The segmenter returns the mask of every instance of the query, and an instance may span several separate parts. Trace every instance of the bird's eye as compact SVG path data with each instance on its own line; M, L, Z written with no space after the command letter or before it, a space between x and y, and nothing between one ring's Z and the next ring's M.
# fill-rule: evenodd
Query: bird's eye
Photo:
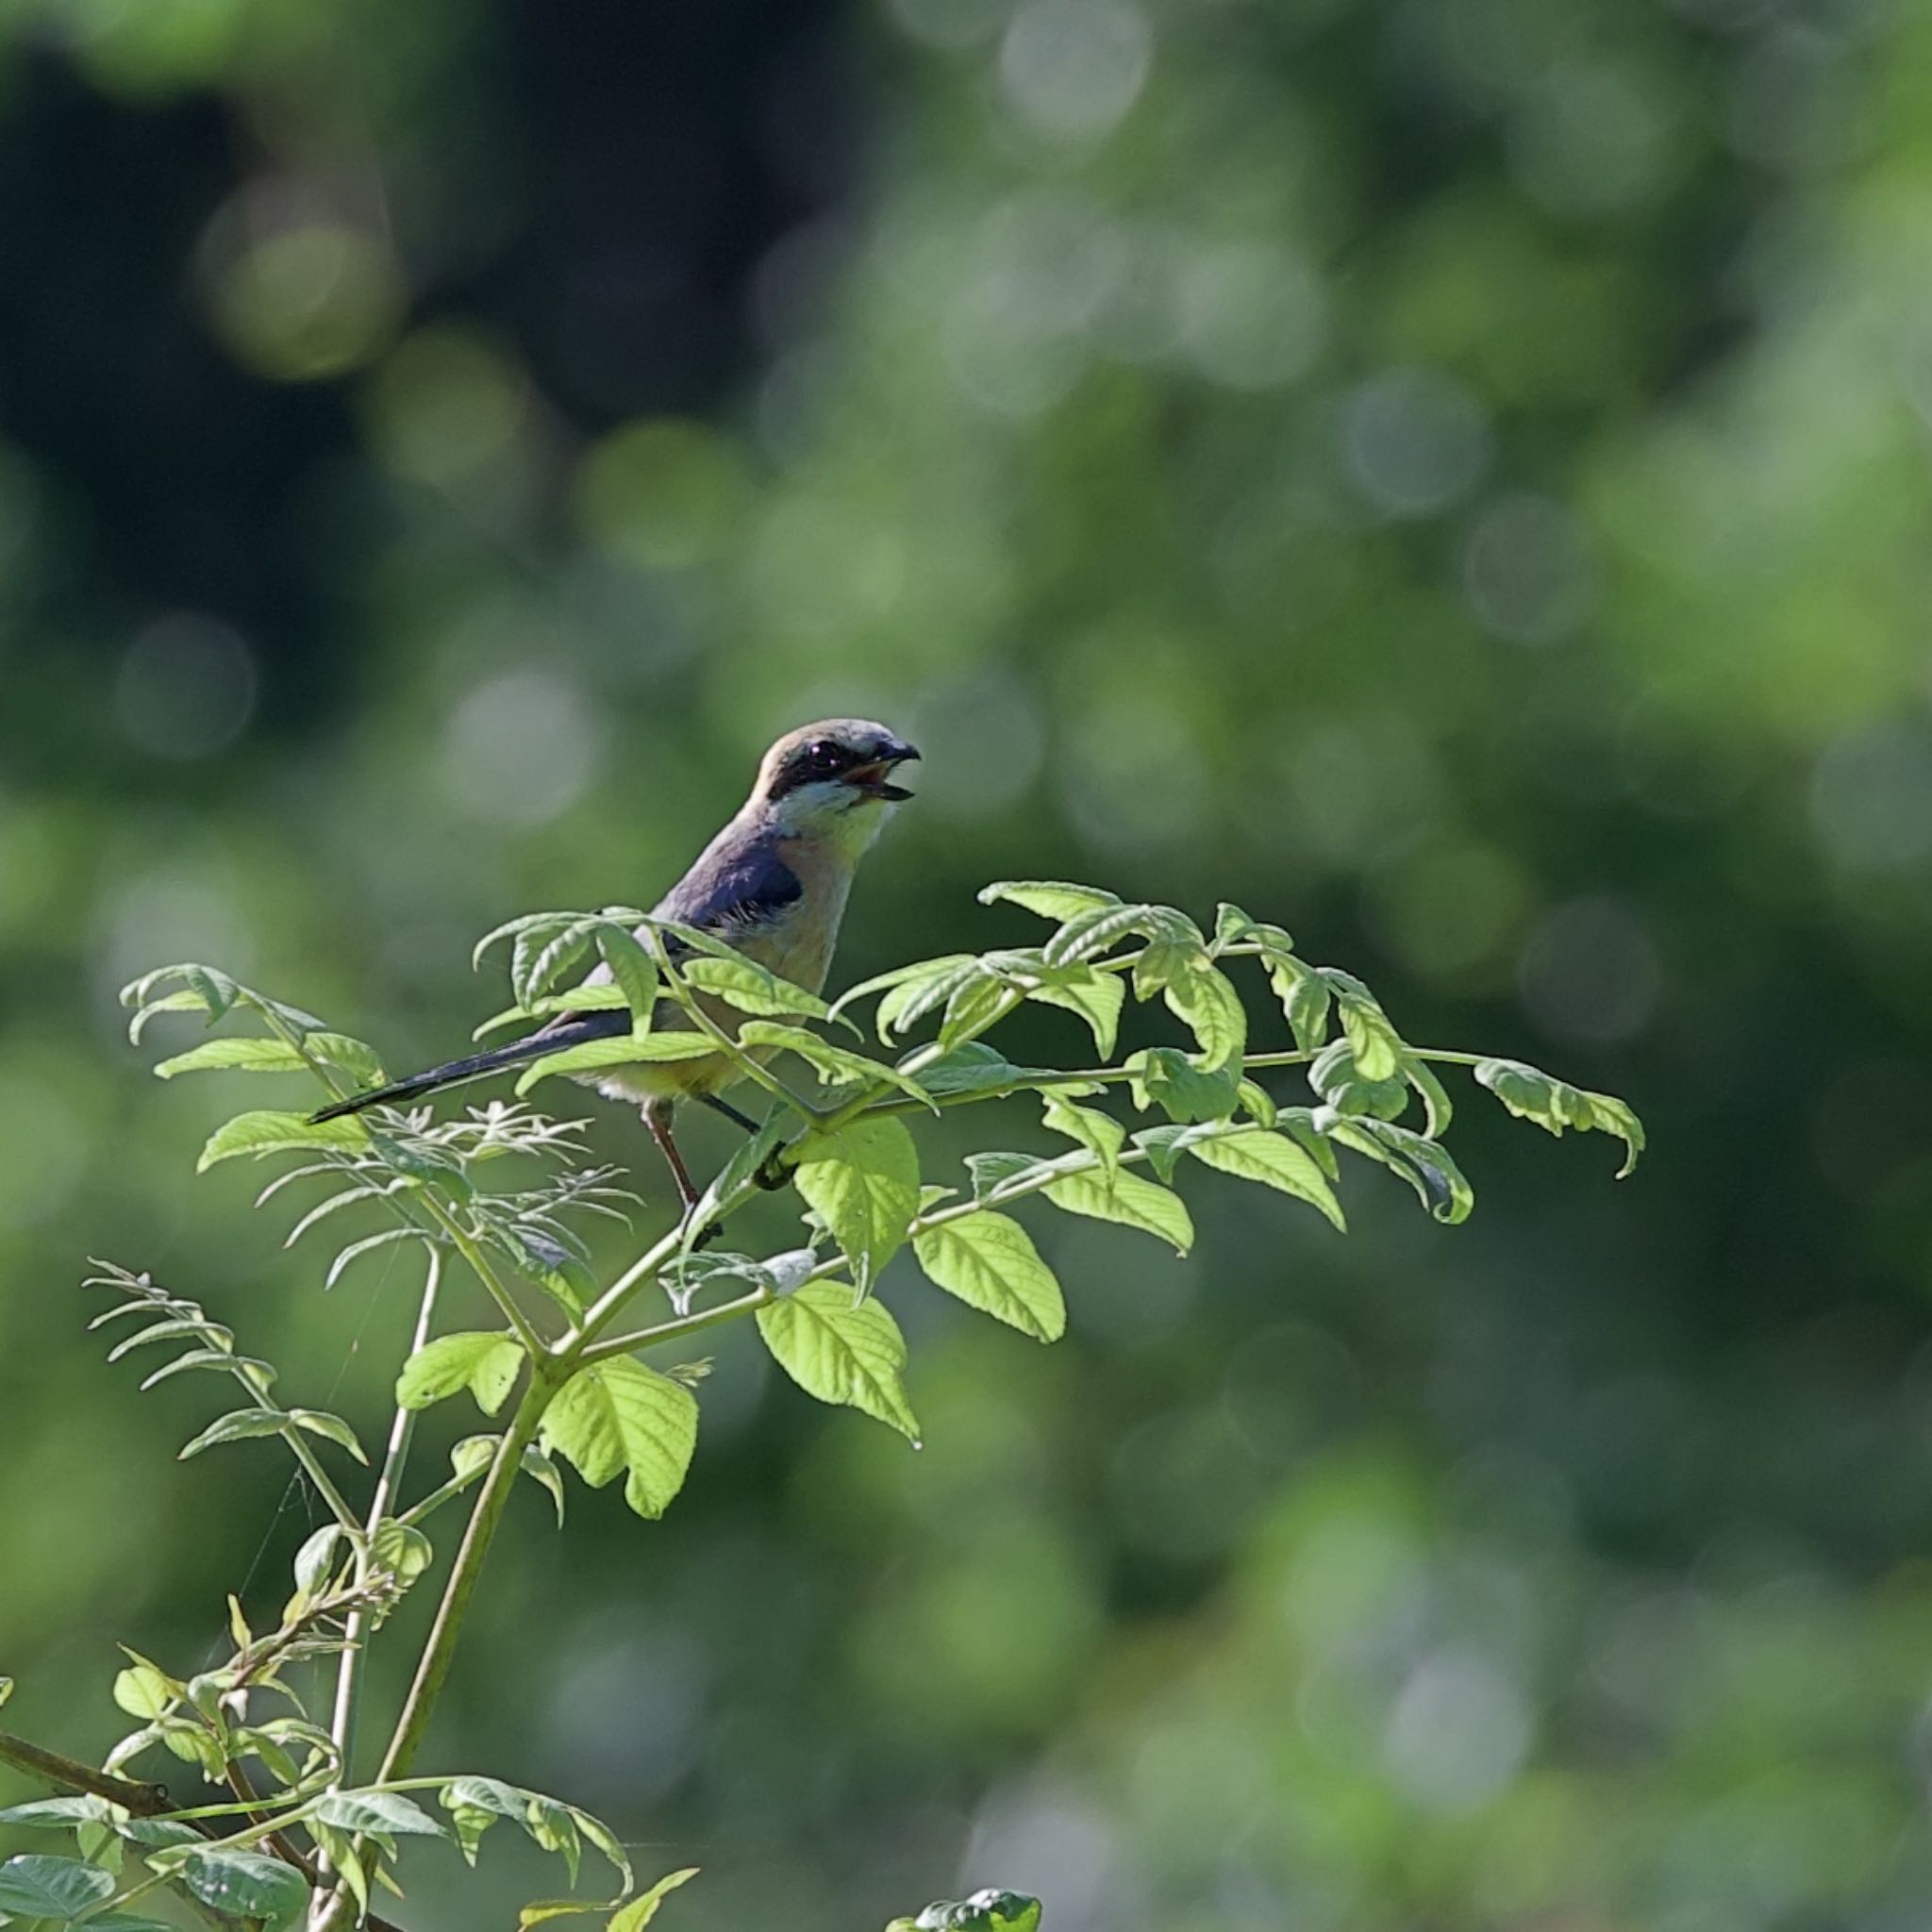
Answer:
M833 742L826 741L817 741L807 746L805 758L808 769L816 774L829 774L841 770L843 761L840 748Z

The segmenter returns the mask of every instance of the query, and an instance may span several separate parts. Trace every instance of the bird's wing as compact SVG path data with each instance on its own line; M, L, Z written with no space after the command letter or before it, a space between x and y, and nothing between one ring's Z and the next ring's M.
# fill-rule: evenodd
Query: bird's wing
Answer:
M655 916L704 929L729 942L750 937L783 920L803 896L803 885L769 840L726 829L655 909Z

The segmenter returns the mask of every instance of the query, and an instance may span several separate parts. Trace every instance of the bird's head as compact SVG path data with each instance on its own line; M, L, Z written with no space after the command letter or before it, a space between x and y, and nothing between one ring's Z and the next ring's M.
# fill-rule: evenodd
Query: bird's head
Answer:
M785 734L768 750L761 763L750 805L783 838L824 838L857 850L871 842L882 824L886 808L914 795L891 780L897 766L921 757L917 749L887 727L873 721L846 718L820 722Z

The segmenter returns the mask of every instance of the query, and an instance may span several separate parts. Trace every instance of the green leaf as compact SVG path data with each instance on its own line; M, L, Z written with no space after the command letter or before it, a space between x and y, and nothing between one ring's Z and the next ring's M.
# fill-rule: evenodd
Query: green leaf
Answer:
M833 1013L839 1013L848 1002L874 991L885 991L874 1016L874 1027L882 1042L889 1042L929 1013L942 1008L964 988L983 978L984 969L976 955L958 954L935 958L859 984L834 1005Z
M1446 1150L1425 1137L1394 1123L1369 1116L1340 1116L1324 1109L1315 1117L1323 1131L1336 1142L1370 1157L1397 1174L1414 1190L1434 1219L1448 1225L1466 1220L1474 1206L1474 1191Z
M1063 1335L1066 1317L1060 1286L1024 1227L1008 1216L984 1210L941 1224L913 1237L914 1254L923 1271L937 1285L963 1302L1045 1343Z
M373 1047L354 1037L325 1030L310 1033L304 1041L309 1052L339 1070L347 1074L360 1085L373 1086L381 1084L386 1076L384 1066Z
M1092 1033L1098 1054L1104 1060L1111 1058L1116 1045L1119 1021L1125 998L1125 988L1120 974L1102 972L1084 963L1041 971L1036 981L1026 985L1027 999L1073 1011L1085 1020Z
M1372 1116L1387 1120L1396 1119L1408 1106L1410 1084L1399 1075L1371 1081L1360 1074L1352 1041L1345 1037L1331 1041L1315 1056L1307 1074L1310 1084L1338 1113L1352 1116Z
M1111 901L1089 908L1068 918L1043 948L1045 963L1055 966L1099 958L1124 939L1144 929L1156 908L1144 904L1126 904Z
M1022 1174L1031 1174L1050 1165L1038 1156L1008 1151L987 1151L965 1156L965 1163L971 1175L974 1199L983 1201L999 1187Z
M308 1595L320 1591L329 1576L337 1545L345 1533L340 1524L329 1523L321 1526L307 1539L298 1551L293 1563L293 1577L299 1591Z
M1205 1134L1185 1140L1186 1151L1208 1167L1267 1186L1314 1206L1339 1229L1346 1230L1343 1213L1330 1185L1312 1157L1287 1135L1257 1128Z
M561 1390L543 1417L540 1437L545 1449L570 1462L590 1487L600 1488L626 1470L625 1498L633 1511L649 1520L659 1518L684 1484L695 1445L698 1419L697 1403L687 1387L628 1357L618 1357L580 1371Z
M1064 1210L1145 1231L1173 1245L1177 1254L1185 1254L1194 1241L1194 1227L1184 1202L1174 1192L1124 1169L1109 1179L1097 1172L1089 1170L1071 1174L1046 1185L1046 1196Z
M1453 1105L1447 1092L1431 1067L1405 1048L1402 1062L1402 1076L1416 1091L1422 1100L1424 1110L1424 1131L1429 1138L1439 1139L1453 1120Z
M275 1038L224 1038L208 1041L187 1052L158 1063L154 1070L156 1076L166 1080L185 1073L206 1070L230 1070L273 1073L308 1070L308 1062L294 1046Z
M294 1924L307 1909L310 1890L299 1873L279 1859L248 1850L189 1850L182 1862L182 1875L193 1897L215 1910L241 1918L262 1920L276 1932Z
M438 1337L409 1357L397 1380L395 1394L399 1407L418 1411L468 1388L486 1415L495 1413L512 1388L524 1360L524 1350L513 1337L491 1331L464 1331Z
M520 1460L521 1470L538 1482L552 1499L559 1527L563 1524L565 1513L565 1491L561 1475L555 1463L534 1443L525 1447Z
M1616 1096L1576 1088L1523 1062L1491 1058L1479 1063L1474 1072L1477 1082L1495 1094L1511 1114L1533 1121L1557 1137L1567 1127L1582 1131L1596 1130L1610 1133L1623 1141L1627 1153L1616 1177L1623 1178L1630 1174L1645 1146L1644 1129L1633 1110Z
M112 1686L114 1703L128 1714L143 1720L155 1720L165 1714L185 1692L185 1687L145 1659L138 1659L134 1664L117 1674Z
M726 958L707 957L691 959L681 969L683 979L695 991L714 997L741 1011L757 1015L796 1014L824 1019L831 1010L823 999L743 957Z
M1291 954L1270 952L1266 957L1271 982L1284 1008L1300 1050L1311 1053L1326 1043L1333 995L1327 982L1319 973Z
M807 1061L825 1084L837 1086L858 1083L881 1083L896 1087L937 1112L938 1107L919 1085L896 1068L824 1041L805 1029L769 1021L750 1020L742 1025L738 1036L741 1045L790 1051Z
M445 1828L408 1797L392 1792L345 1790L327 1793L317 1803L312 1815L322 1823L347 1833L446 1837Z
M1130 1077L1130 1091L1136 1107L1143 1110L1158 1107L1173 1120L1183 1123L1226 1118L1235 1112L1240 1103L1240 1082L1227 1071L1207 1072L1177 1048L1160 1047L1137 1051L1123 1063Z
M828 1403L854 1407L897 1429L917 1445L919 1427L905 1396L902 1378L908 1357L903 1336L889 1311L876 1301L855 1302L852 1288L837 1281L808 1284L788 1297L757 1309L756 1318L768 1349L787 1374L807 1392Z
M27 1802L0 1810L0 1826L71 1828L80 1824L106 1821L113 1815L113 1810L106 1799L92 1794L51 1798Z
M803 1141L794 1175L800 1194L821 1217L852 1264L861 1295L869 1292L881 1269L906 1240L908 1225L919 1208L919 1167L913 1141L902 1123L890 1116L869 1121L854 1121L830 1137L813 1133Z
M657 962L633 932L617 923L606 922L596 931L595 941L600 957L632 1013L635 1032L641 1035L650 1031L658 992L659 974Z
M1202 1067L1210 1073L1232 1067L1238 1071L1246 1044L1246 1017L1239 993L1225 975L1203 957L1169 978L1161 989L1164 1004L1191 1029L1199 1045Z
M371 1540L371 1553L377 1566L393 1576L398 1583L406 1587L423 1574L434 1559L433 1548L427 1537L418 1528L394 1518L385 1518L378 1524Z
M1016 1066L996 1048L982 1041L963 1042L943 1056L921 1067L914 1077L928 1093L941 1095L1022 1085L1031 1076L1047 1071Z
M686 1868L663 1876L645 1891L621 1907L608 1921L606 1932L641 1932L652 1922L665 1896L698 1875L700 1868Z
M1399 1075L1405 1053L1404 1042L1373 993L1360 980L1336 967L1320 970L1338 1001L1343 1030L1360 1077L1369 1082L1387 1080Z
M368 1457L349 1424L341 1418L331 1413L297 1407L289 1411L289 1421L297 1428L335 1443L347 1451L358 1462L367 1466Z
M185 1011L207 1012L207 1002L197 993L185 989L174 991L139 1007L129 1024L128 1036L130 1043L138 1045L149 1023L159 1014ZM123 990L122 1004L135 1004L127 998L132 988Z
M210 1447L228 1442L279 1435L291 1421L288 1414L276 1409L247 1408L227 1413L218 1418L178 1452L177 1459L186 1460Z
M21 1855L0 1864L0 1910L30 1919L43 1919L66 1925L87 1909L111 1896L116 1887L111 1874L73 1858L44 1855Z
M1074 1104L1058 1094L1050 1092L1044 1096L1043 1122L1048 1129L1072 1139L1094 1154L1103 1175L1109 1178L1118 1171L1120 1155L1126 1130L1108 1113Z
M719 1050L712 1041L701 1033L681 1029L666 1029L640 1037L635 1034L590 1041L548 1055L533 1063L518 1079L514 1091L521 1097L541 1081L555 1075L600 1070L620 1065L684 1061L711 1056Z
M1017 905L1046 919L1062 922L1097 909L1122 904L1117 895L1100 889L1074 883L1055 881L998 881L982 888L976 896L980 903L989 905L1004 901Z
M339 1152L361 1152L370 1144L367 1130L355 1115L318 1124L310 1122L305 1114L278 1111L250 1111L235 1117L217 1129L205 1145L195 1170L202 1173L218 1162L242 1155L261 1155L298 1150Z

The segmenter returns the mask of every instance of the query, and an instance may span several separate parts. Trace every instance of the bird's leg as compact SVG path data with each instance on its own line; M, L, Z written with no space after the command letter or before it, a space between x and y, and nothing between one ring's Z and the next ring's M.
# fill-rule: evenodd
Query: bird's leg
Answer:
M697 1096L702 1102L739 1126L748 1134L755 1136L762 1130L760 1124L714 1093L703 1093Z
M642 1120L673 1173L686 1221L690 1219L699 1205L700 1196L676 1145L672 1128L670 1103L652 1100L641 1108ZM723 1231L715 1224L700 1233L693 1244L702 1247Z
M780 1190L791 1183L792 1168L779 1159L782 1150L774 1148L765 1158L753 1176L758 1186L767 1191ZM762 1125L715 1094L707 1093L697 1096L706 1104L754 1136L762 1131Z

